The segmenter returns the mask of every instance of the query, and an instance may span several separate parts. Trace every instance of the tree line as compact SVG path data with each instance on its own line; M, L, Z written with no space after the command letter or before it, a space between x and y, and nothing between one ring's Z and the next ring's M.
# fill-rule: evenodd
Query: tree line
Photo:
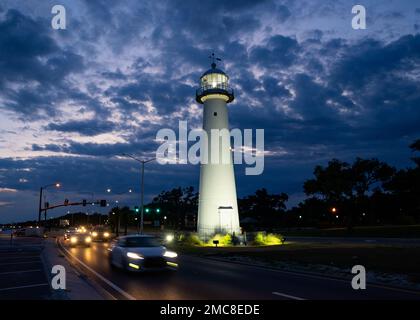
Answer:
M305 181L303 185L303 190L307 198L294 207L287 210L286 205L289 198L286 193L270 194L266 188L259 189L253 194L238 199L238 207L242 226L246 229L272 229L283 227L305 226L310 227L345 226L350 229L356 225L407 224L420 223L420 157L415 155L420 151L420 138L410 145L413 155L414 167L399 169L375 158L369 159L357 158L351 163L335 159L330 160L325 166L318 165L314 168L313 177ZM195 228L196 218L198 207L198 194L193 187L182 188L178 187L171 190L162 192L147 206L152 207L159 207L166 218L165 224L177 229Z
M283 227L320 227L345 226L350 229L357 225L410 224L420 224L420 138L409 146L413 154L413 167L398 169L376 158L370 159L357 158L351 163L335 159L330 160L325 166L318 165L314 168L313 177L304 182L303 190L307 198L288 210L286 204L290 197L285 193L271 193L265 188L257 189L255 193L238 199L238 206L242 228L246 230L264 229L268 231ZM186 229L195 230L197 221L198 203L198 192L191 187L177 187L160 193L149 203L145 205L145 222L162 225L174 229ZM138 226L139 213L128 207L115 207L110 210L107 216L96 213L89 216L81 212L67 215L51 220L50 225L58 225L60 219L67 219L73 224L108 224L121 232L129 226ZM28 220L28 225L35 222Z

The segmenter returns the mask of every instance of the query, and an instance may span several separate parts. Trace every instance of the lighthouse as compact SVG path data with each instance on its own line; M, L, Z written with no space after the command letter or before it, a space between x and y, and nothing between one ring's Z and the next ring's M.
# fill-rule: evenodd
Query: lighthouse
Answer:
M227 233L239 235L240 230L235 179L230 142L225 144L221 135L213 135L218 130L229 130L229 125L227 104L234 100L234 92L229 86L229 78L226 73L217 67L216 61L221 61L212 54L212 61L211 68L202 75L200 79L200 86L196 92L196 101L203 105L203 129L207 134L208 139L207 148L207 163L201 163L200 172L199 197L197 229L200 238L207 239L217 233L227 234ZM216 145L216 151L212 146ZM217 152L218 157L214 156ZM219 160L214 161L215 158Z

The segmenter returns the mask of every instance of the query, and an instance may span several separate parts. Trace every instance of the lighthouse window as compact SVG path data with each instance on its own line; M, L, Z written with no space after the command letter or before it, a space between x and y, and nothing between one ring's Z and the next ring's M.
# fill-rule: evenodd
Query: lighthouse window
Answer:
M204 76L201 80L201 85L204 87L220 88L224 88L227 87L228 83L228 79L226 75L221 74L217 73L211 73L213 74L208 74Z
M214 116L217 116L217 112L214 112Z

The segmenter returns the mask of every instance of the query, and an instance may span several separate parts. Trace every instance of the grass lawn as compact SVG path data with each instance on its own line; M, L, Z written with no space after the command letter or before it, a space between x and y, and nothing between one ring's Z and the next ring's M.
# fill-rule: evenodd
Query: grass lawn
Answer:
M354 237L377 237L400 238L420 238L420 225L406 225L402 226L372 226L354 227L350 234L346 228L315 229L311 229L289 230L285 229L280 232L285 236L309 236L332 237L345 237L349 236Z

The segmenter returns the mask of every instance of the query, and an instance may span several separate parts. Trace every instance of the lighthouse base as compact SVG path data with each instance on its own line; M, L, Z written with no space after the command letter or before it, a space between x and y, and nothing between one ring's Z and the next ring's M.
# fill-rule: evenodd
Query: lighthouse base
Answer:
M218 206L216 213L212 215L213 224L204 224L199 222L197 230L200 238L204 240L207 240L211 238L216 234L227 234L239 236L241 232L238 219L237 211L230 206L226 207Z

